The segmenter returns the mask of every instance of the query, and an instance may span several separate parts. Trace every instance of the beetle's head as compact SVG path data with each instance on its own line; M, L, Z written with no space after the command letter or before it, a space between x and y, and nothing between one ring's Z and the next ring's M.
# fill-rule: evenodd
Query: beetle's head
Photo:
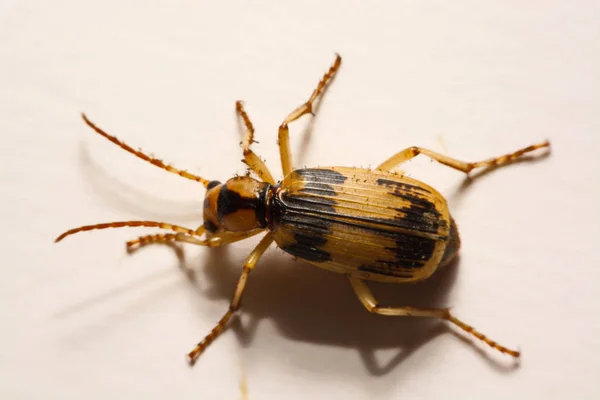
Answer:
M208 234L222 231L230 231L234 232L247 231L258 228L262 228L266 226L265 218L267 193L270 185L245 176L230 178L225 184L218 181L212 181L208 184L204 202L204 226Z

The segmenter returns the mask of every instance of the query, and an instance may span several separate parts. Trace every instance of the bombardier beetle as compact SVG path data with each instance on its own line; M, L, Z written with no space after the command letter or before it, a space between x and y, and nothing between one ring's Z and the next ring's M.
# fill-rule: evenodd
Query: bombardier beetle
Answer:
M358 299L369 312L389 316L432 317L448 321L500 352L518 358L521 352L504 347L455 317L448 308L420 308L408 306L381 306L368 286L367 281L401 283L421 281L432 275L436 270L452 261L460 247L459 232L444 197L429 185L392 170L420 153L446 166L468 174L472 169L497 167L508 163L529 152L551 146L548 141L526 147L506 155L477 162L464 162L424 148L409 147L391 156L373 169L342 167L326 167L294 169L289 144L289 124L308 114L313 114L315 104L336 74L341 64L341 57L337 55L333 64L324 75L308 100L289 114L278 128L278 143L284 179L276 181L263 161L251 148L254 141L254 128L241 102L236 102L236 110L246 129L242 144L244 161L255 176L236 176L224 182L209 180L174 167L131 147L98 127L82 114L85 123L96 132L130 153L162 169L202 184L206 189L202 224L196 230L162 222L146 221L127 221L88 225L66 231L57 238L57 242L74 233L98 229L126 227L154 227L174 232L149 235L127 242L127 250L154 243L182 242L211 247L227 245L260 234L265 234L245 261L228 309L216 325L187 356L192 366L203 351L222 333L233 314L238 311L249 275L265 251L274 243L285 252L316 266L343 275L350 283Z

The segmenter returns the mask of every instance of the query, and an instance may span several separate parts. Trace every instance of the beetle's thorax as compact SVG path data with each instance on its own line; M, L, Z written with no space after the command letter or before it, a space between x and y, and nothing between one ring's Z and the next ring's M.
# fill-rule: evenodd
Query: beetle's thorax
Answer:
M261 182L249 177L244 176L231 178L225 184L214 180L208 184L204 202L204 226L208 232L214 233L220 231L242 232L266 227L267 194L271 185L269 183Z

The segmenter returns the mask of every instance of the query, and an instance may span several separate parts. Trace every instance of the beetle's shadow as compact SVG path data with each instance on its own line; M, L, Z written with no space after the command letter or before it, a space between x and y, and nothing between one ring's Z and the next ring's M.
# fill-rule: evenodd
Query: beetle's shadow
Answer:
M85 176L85 181L94 192L94 194L102 198L114 207L140 217L146 218L150 216L154 219L174 223L184 223L190 220L202 220L202 207L201 202L187 202L170 200L132 186L111 173L93 158L87 145L82 142L80 148L80 155L79 166Z
M301 261L296 261L279 250L269 252L259 263L249 279L241 311L244 323L237 318L232 321L232 327L243 346L251 346L262 320L269 319L275 324L279 333L290 340L356 349L359 353L368 372L377 376L390 372L421 347L442 334L451 334L466 342L495 368L504 371L511 371L515 365L509 367L496 362L488 349L482 350L479 343L471 344L471 340L461 333L457 333L444 322L428 318L386 317L369 313L357 299L347 279L340 275L319 269ZM369 284L382 305L403 305L429 307L447 306L447 294L454 284L459 262L455 261L440 269L430 278L422 283L410 284ZM203 285L208 284L207 296L214 299L230 299L241 270L240 265L232 260L227 248L211 249L203 260ZM376 350L398 349L397 354L391 360L383 362L375 356ZM311 369L317 368L314 359L301 360L302 355L294 356L294 362L305 364Z

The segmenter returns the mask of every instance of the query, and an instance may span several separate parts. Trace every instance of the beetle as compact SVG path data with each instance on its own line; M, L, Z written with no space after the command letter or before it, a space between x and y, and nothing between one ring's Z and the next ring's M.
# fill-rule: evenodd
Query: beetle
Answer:
M249 275L265 251L274 243L285 252L316 266L344 275L349 281L358 299L369 312L389 316L433 317L448 321L500 352L518 358L521 352L502 346L455 317L448 308L385 307L380 305L368 286L367 281L395 283L415 282L427 279L438 269L453 260L460 248L460 240L457 225L451 215L445 198L431 186L392 170L401 164L421 154L449 167L468 174L474 169L496 167L507 164L525 154L541 148L551 148L548 140L499 157L477 162L464 162L424 148L410 147L393 155L374 169L327 167L294 169L289 146L289 124L307 114L313 114L314 105L329 85L341 65L341 57L336 55L335 61L321 79L307 102L298 107L287 116L278 128L278 144L284 178L277 183L266 166L251 148L254 141L254 128L241 102L236 102L236 111L246 130L241 144L245 163L249 169L248 176L236 176L223 183L206 179L174 167L131 147L98 127L82 114L84 121L91 129L128 152L162 169L200 183L206 188L202 224L196 230L156 221L124 221L82 226L65 232L56 238L57 242L74 233L98 229L128 227L154 227L168 230L174 233L146 235L126 243L129 250L154 243L181 242L210 247L226 245L266 232L245 261L228 309L212 330L186 355L192 366L201 354L224 330L231 317L238 311ZM258 179L250 176L251 171Z

